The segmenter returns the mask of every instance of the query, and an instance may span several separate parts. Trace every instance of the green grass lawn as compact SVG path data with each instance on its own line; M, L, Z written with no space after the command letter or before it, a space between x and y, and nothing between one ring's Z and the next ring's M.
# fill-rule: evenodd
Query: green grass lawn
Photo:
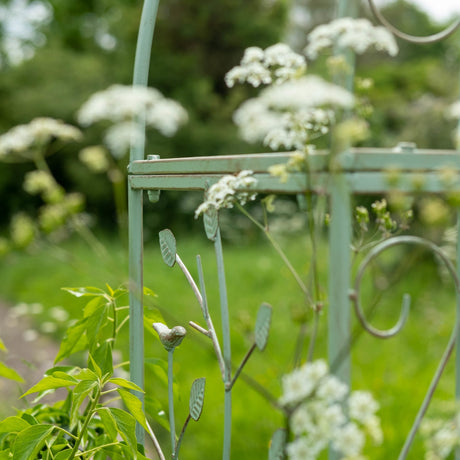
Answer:
M383 257L385 263L376 274L375 283L366 278L363 287L363 304L371 304L381 287L385 294L372 322L380 327L389 327L397 321L403 292L410 291L414 298L409 324L399 336L388 340L378 340L362 332L361 327L353 320L354 341L353 352L353 388L371 390L382 405L380 413L385 433L385 445L368 449L369 459L396 459L449 337L455 312L455 298L452 286L440 278L437 264L425 254L415 260L410 269L404 270L404 262L414 257L414 253L398 250ZM268 346L263 353L255 352L245 370L246 374L279 398L281 376L292 369L293 357L298 346L299 324L292 319L307 314L309 332L311 325L311 313L305 310L302 294L284 265L264 239L249 245L224 244L232 330L233 361L237 365L249 347L258 307L263 301L273 305L273 319ZM187 325L190 320L203 324L201 311L179 267L170 268L163 263L156 239L146 244L144 259L145 269L144 282L158 295L153 305L160 309L169 326L179 324L188 327L188 335L175 354L175 373L178 380L176 418L179 429L188 412L188 396L192 380L207 376L207 388L203 415L198 423L192 423L184 441L181 458L185 460L203 458L219 458L222 438L223 390L217 365L209 341ZM39 302L45 307L44 317L36 315L37 328L46 316L46 310L58 305L64 307L73 319L80 316L85 301L71 297L61 287L92 286L103 287L106 282L115 287L127 281L127 251L114 239L104 239L110 255L104 260L78 240L66 242L59 250L43 246L28 254L20 253L11 254L0 263L0 298L13 304ZM265 458L272 433L283 424L282 417L254 387L243 379L235 384L232 459ZM201 253L210 308L216 329L220 334L219 303L215 262L212 244L204 238L177 236L177 247L179 255L196 278L195 255ZM297 237L285 242L284 248L299 272L308 274L310 249L306 237ZM161 375L155 375L147 371L146 391L162 401L166 409L166 389ZM454 389L454 370L451 362L436 394L436 400L450 399ZM327 356L327 307L321 318L315 358ZM166 353L152 334L146 334L146 356L167 359ZM326 244L322 244L319 253L319 266L325 292L328 260ZM423 458L419 440L408 457L415 459ZM159 429L163 446L168 444L167 433ZM129 347L124 336L120 347L126 354ZM301 346L303 359L307 353L307 342ZM398 281L391 278L396 272Z

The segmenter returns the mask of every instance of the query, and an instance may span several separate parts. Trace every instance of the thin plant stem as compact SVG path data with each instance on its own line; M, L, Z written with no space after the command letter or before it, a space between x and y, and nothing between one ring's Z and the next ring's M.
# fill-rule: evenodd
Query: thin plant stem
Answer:
M178 254L176 254L176 261L180 268L184 274L192 289L201 307L203 305L203 301L202 296L199 289L189 271Z
M307 287L294 268L284 252L278 243L274 238L267 227L265 227L259 222L242 206L237 202L236 205L240 211L254 223L265 235L285 264L293 276L300 288L304 294L308 302L313 305L313 300Z
M157 438L156 437L153 430L147 420L146 422L148 430L149 431L147 431L151 439L155 449L159 458L159 460L166 460L163 452Z
M213 346L219 365L223 380L225 381L225 365L220 346L210 314L208 309L206 291L202 266L201 262L201 258L198 254L197 259L197 266L200 285L202 296L202 312L208 328L209 336L211 338Z
M307 358L307 362L312 362L313 358L314 350L317 338L318 331L319 327L319 319L320 315L318 311L314 311L314 321L313 326L312 333L309 346Z
M85 435L89 424L94 414L94 412L99 400L101 392L101 389L98 387L95 392L95 394L88 404L88 405L84 422L80 430L77 440L76 440L68 460L73 460L75 457L79 448L84 435Z
M184 424L179 437L176 448L174 458L174 460L178 460L179 451L181 446L182 441L185 433L185 431L191 419L191 415L189 413Z
M250 348L243 359L236 371L233 378L228 387L229 390L231 390L236 381L243 369L252 354L256 347L256 346L255 342Z
M173 384L173 361L174 349L168 351L168 394L169 414L170 432L171 440L172 452L173 458L175 454L176 440L175 425L174 410Z

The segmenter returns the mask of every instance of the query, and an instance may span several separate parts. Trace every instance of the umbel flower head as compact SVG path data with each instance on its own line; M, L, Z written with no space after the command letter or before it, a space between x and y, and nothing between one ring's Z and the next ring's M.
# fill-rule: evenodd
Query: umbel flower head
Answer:
M25 160L32 160L37 150L43 151L40 153L46 153L46 147L53 141L57 140L63 142L78 141L82 138L82 134L79 129L60 120L46 117L39 117L26 124L17 125L4 134L0 136L0 160L12 161Z
M372 48L378 51L382 51L387 53L391 56L395 56L398 52L398 47L394 37L384 26L373 26L369 20L361 18L357 19L348 17L337 19L329 23L318 26L308 35L308 44L305 50L305 54L311 59L315 59L322 50L331 49L336 45L343 49L350 49L358 54L362 54Z
M382 433L379 419L376 414L379 406L370 393L363 391L355 391L350 394L348 386L331 374L325 361L318 360L306 364L283 377L282 383L283 393L279 403L291 410L290 427L295 439L287 445L287 453L289 460L315 460L330 444L342 455L342 459L350 459L362 458L361 453L366 441L366 435L370 437L374 443L382 443Z
M195 210L195 219L213 207L217 211L223 208L232 208L235 202L237 202L244 206L245 202L255 200L256 194L246 191L257 184L257 181L253 176L253 172L248 170L243 170L235 176L231 175L225 175L216 183L212 185L206 193L206 200Z

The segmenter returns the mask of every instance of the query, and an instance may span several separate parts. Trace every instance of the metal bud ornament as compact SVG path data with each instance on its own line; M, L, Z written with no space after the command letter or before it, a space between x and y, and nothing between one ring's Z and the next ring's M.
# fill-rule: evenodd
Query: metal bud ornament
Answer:
M182 341L186 334L186 329L181 326L176 326L171 329L164 324L159 322L155 322L157 323L153 323L153 327L158 334L161 342L164 347L168 352L173 350L180 345Z

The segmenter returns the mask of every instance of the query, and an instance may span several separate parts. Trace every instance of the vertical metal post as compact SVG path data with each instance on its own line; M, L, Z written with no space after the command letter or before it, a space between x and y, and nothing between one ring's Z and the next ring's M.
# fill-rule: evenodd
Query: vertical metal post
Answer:
M129 222L129 263L130 315L130 379L140 387L144 389L144 346L143 323L143 196L142 190L134 190L129 187L128 194ZM151 49L157 13L159 0L144 0L136 50L133 81L133 85L147 86ZM130 162L144 159L145 141L145 135L141 136L134 136L139 140L130 147ZM139 443L144 444L145 433L141 426L136 425L136 435ZM139 130L145 134L145 114L139 114L137 122ZM144 404L143 394L139 393L139 397Z
M351 316L349 296L351 256L350 252L351 240L351 199L344 175L340 172L332 173L331 194L331 216L329 240L330 253L329 258L329 296L328 319L328 357L332 372L344 383L350 385L351 367L349 350L350 344L350 322ZM341 456L331 448L329 452L329 460L338 460Z
M350 318L351 318L349 297L351 270L351 230L352 226L351 217L351 199L344 175L338 172L332 174L331 193L331 216L329 240L330 253L329 258L329 299L328 322L328 352L330 365L334 367L331 371L345 383L349 384L351 371L350 366L349 348L350 342Z

